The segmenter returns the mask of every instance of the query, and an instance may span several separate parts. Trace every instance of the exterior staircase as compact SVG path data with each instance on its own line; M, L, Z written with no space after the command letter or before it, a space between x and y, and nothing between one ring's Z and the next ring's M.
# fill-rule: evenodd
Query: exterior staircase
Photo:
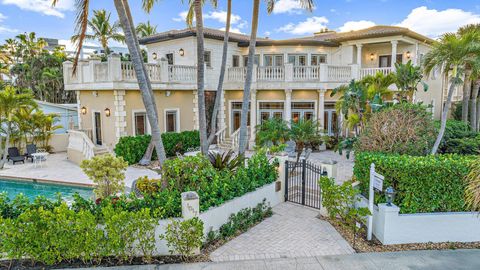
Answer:
M111 153L110 149L104 146L98 146L98 145L94 147L94 156L102 155L105 154L109 154Z
M68 159L77 164L79 164L86 159L90 159L95 156L111 153L110 149L108 147L95 145L87 134L86 132L78 130L68 130L69 138L67 150L67 155Z
M225 127L216 133L217 139L217 148L224 151L228 151L230 150L237 151L239 147L239 143L240 129L238 129L234 132L231 134L229 138L226 138L226 127ZM247 134L249 137L250 133L250 127L247 127Z

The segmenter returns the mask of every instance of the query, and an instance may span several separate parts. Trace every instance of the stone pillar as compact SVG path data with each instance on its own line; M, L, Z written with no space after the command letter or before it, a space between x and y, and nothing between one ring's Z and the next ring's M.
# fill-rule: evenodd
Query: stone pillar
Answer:
M278 196L278 200L281 202L285 202L285 182L286 174L285 176L286 170L285 165L286 167L286 161L288 160L288 156L279 156L281 157L277 157L279 163L278 170L278 175L277 182L280 182L280 190L276 190L276 195Z
M317 90L318 94L318 108L317 117L319 124L320 129L324 132L326 133L325 129L325 125L324 112L325 112L324 105L325 102L324 97L326 90L322 89L321 90Z
M195 130L199 130L199 116L198 99L197 90L193 90L193 112L194 116L193 123L193 129Z
M257 90L253 88L251 89L250 98L250 134L249 145L249 149L253 149L255 145L255 127L257 124L257 107L256 96Z
M164 58L160 58L162 59L158 60L158 64L160 65L160 81L163 82L169 82L169 68L167 60Z
M398 42L397 40L393 40L392 42L391 40L392 48L391 66L393 70L395 67L397 51L397 46Z
M114 90L114 114L115 120L114 118L115 134L115 142L118 142L120 138L127 135L126 130L127 123L126 122L126 114L125 107L126 103L125 96L125 90Z
M362 64L362 46L364 45L360 44L356 44L357 50L357 61L356 61L360 68L361 68Z
M122 79L121 60L121 59L120 55L114 53L109 55L107 60L108 66L108 77L110 82L117 81L121 81Z
M82 118L81 109L82 107L80 97L80 91L78 90L74 92L76 92L77 109L78 125L78 129L82 130Z
M286 82L289 82L293 81L293 77L294 67L292 63L288 63L284 65L284 78Z
M181 195L182 217L186 220L196 217L198 217L200 212L199 205L199 198L198 194L194 191L188 191L190 192L185 192L181 193Z
M292 93L292 89L285 89L285 99L284 116L284 120L288 123L290 123L292 119L291 118L291 107Z

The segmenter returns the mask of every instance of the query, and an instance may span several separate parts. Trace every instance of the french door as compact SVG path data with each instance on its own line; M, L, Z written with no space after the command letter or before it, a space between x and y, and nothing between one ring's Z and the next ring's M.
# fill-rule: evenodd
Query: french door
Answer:
M338 132L338 118L336 110L332 109L327 109L329 110L325 110L324 115L324 123L325 133L330 136L333 136L337 134Z
M267 120L272 119L283 119L284 107L284 102L260 102L259 104L259 108L258 123L260 124Z

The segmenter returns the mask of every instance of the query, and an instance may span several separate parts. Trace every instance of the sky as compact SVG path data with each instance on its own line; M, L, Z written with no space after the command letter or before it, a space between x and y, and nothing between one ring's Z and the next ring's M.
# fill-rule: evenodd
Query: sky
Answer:
M350 31L377 25L395 25L407 27L424 35L435 38L445 32L454 31L460 26L470 23L480 23L480 0L343 0L315 0L315 9L311 12L303 11L296 0L277 0L275 9L272 14L267 14L265 1L261 1L258 35L275 39L282 39L303 36L307 36L326 28L337 31ZM53 9L51 5L52 0L0 0L0 44L5 39L24 32L36 32L39 37L56 38L62 40L68 40L74 32L75 0L58 0L58 5ZM184 18L186 13L188 0L159 0L150 14L146 14L141 7L141 0L130 0L130 5L135 23L148 21L157 26L157 31L165 31L173 29L181 29L186 27ZM253 0L232 0L232 31L242 33L249 34ZM219 0L218 8L213 9L208 0L204 10L204 24L208 27L219 29L224 27L226 15L226 0ZM91 0L91 10L100 9L106 9L112 13L112 19L116 20L116 11L111 0Z

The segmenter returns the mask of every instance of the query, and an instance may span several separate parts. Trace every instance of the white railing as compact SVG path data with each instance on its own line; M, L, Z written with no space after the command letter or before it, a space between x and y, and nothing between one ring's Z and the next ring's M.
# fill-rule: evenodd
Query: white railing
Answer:
M132 62L123 62L121 63L122 79L125 81L129 81L136 80L136 75Z
M393 71L393 68L389 67L384 67L380 68L364 68L360 69L360 78L363 78L367 76L373 76L377 73L379 72L385 75L387 75Z
M106 62L102 62L94 65L94 77L95 81L102 82L108 81L108 63Z
M180 65L169 65L168 68L169 81L174 82L195 82L196 80L196 67L194 66Z
M223 128L216 132L215 135L217 138L217 144L220 145L224 144L226 136L226 132L227 128L225 127L223 127Z
M320 66L294 66L293 69L293 80L296 81L318 81L320 78Z
M161 69L160 65L156 64L145 64L145 65L147 72L148 75L151 81L161 81Z
M236 150L239 148L240 138L240 128L239 128L231 134L232 146L233 149ZM250 126L247 126L247 143L250 135Z
M246 68L244 67L230 67L232 68L228 68L228 76L227 74L228 81L235 82L242 82L245 80L246 72Z
M285 77L285 70L284 66L266 66L264 67L258 67L257 70L257 80L260 81L284 81Z
M81 152L84 158L85 159L89 159L93 157L94 155L94 150L95 146L91 139L87 136L87 134L81 131L72 130L68 130L69 138L68 145L68 149L76 150L77 151Z
M328 65L327 68L328 72L327 75L328 81L335 82L347 82L352 79L352 73L351 66L342 66Z

